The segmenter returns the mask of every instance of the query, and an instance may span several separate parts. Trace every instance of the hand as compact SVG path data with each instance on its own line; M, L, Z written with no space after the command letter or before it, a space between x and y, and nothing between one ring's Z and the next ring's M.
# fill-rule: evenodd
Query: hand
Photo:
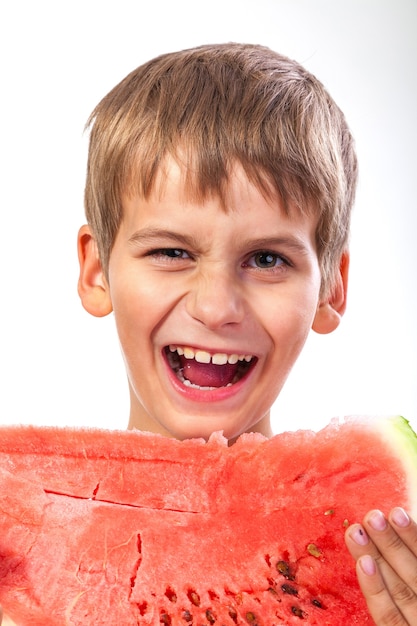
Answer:
M356 563L357 577L371 614L377 626L417 626L417 525L402 508L393 508L386 519L381 511L374 510L367 513L362 524L353 524L346 531L346 544Z

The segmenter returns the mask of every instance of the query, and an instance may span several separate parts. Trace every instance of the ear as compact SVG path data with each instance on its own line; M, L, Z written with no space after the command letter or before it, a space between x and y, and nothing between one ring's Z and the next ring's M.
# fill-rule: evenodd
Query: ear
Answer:
M80 270L78 285L78 293L81 299L83 307L91 314L97 317L102 317L108 315L112 310L112 304L110 294L109 286L104 274L100 260L96 241L93 236L89 227L86 225L80 228L78 235L78 255Z
M329 296L319 303L314 320L312 325L312 329L319 334L326 334L335 330L339 325L346 308L347 298L348 277L349 265L349 255L346 251L342 256L339 268L333 288Z

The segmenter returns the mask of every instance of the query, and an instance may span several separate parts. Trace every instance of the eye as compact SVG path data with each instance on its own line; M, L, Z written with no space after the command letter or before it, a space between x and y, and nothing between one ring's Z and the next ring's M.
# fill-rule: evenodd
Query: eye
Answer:
M170 260L190 258L188 254L185 250L177 248L163 248L159 249L153 250L148 254L154 258L162 260L166 259Z
M252 255L247 261L246 265L259 269L275 269L288 264L284 258L278 254L270 251L259 251Z

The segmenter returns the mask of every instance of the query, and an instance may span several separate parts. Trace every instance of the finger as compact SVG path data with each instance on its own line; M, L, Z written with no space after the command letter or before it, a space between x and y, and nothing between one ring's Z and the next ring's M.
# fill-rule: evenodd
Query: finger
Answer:
M398 585L392 574L392 569L417 597L417 557L414 551L417 547L417 528L404 511L400 509L394 509L390 514L390 520L387 520L381 511L377 510L370 511L364 518L363 524L369 537L375 545L380 554L374 556L380 565L381 573L387 584Z
M353 558L358 562L366 556L364 564L374 562L379 563L379 567L378 572L386 586L399 584L400 580L398 576L389 563L385 562L374 542L370 538L364 527L360 524L353 524L347 529L345 537L346 544Z
M372 536L372 541L363 525L354 524L346 530L346 544L353 557L357 562L358 579L373 617L377 622L378 626L402 624L417 626L417 596L413 589L413 576L417 567L417 559L408 547L399 538L393 529L387 530L388 524L384 524L379 515L372 511L366 516L364 523ZM394 556L394 560L397 570L393 568L388 560L390 549ZM412 531L408 530L407 539L413 545ZM376 530L368 525L370 521L381 530ZM411 559L405 558L405 563L401 563L401 556L407 555ZM371 566L372 562L378 564L374 573ZM392 547L382 555L387 543ZM379 541L377 546L374 540L375 535ZM398 556L393 547L397 545ZM404 581L406 576L411 585Z
M377 552L375 547L370 546L370 540L365 530L361 524L355 523L348 527L345 534L345 538L346 544L353 558L357 561L360 556L373 552L375 556Z
M410 517L405 510L400 507L396 507L390 511L388 519L390 523L397 533L413 554L417 557L417 523L412 519Z
M394 602L387 588L374 558L365 554L358 558L356 565L357 576L359 584L366 601L370 613L373 619L378 626L416 626L415 613L410 622L402 613Z

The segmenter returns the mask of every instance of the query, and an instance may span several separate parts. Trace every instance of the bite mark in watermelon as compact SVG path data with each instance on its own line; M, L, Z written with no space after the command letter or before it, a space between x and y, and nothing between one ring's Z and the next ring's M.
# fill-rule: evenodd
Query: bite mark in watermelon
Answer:
M19 626L151 625L196 626L280 626L296 624L347 626L372 624L356 580L354 564L343 543L346 524L360 519L371 508L389 509L398 504L417 514L417 439L406 420L399 418L375 419L350 418L341 423L335 421L318 433L308 431L280 434L268 440L259 435L244 435L230 448L219 433L206 442L199 440L178 441L135 431L29 427L0 427L0 603Z

